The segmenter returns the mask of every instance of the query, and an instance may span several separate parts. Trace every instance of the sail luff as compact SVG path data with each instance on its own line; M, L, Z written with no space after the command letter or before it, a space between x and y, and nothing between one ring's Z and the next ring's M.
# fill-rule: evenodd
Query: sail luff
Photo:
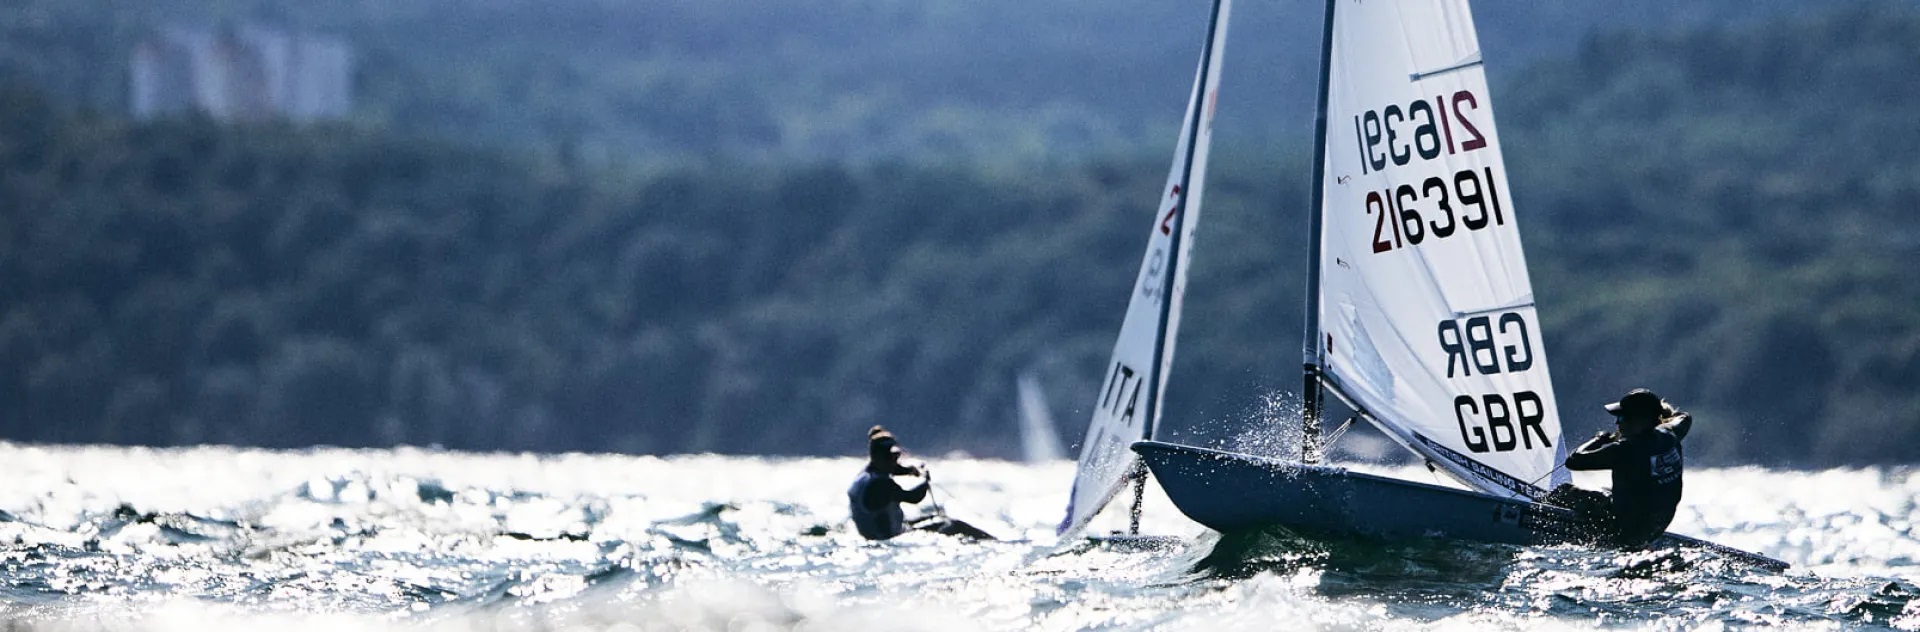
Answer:
M1310 269L1307 280L1303 334L1302 447L1302 461L1310 463L1319 461L1320 441L1319 434L1322 406L1320 370L1322 362L1320 341L1321 333L1319 320L1321 299L1320 276L1323 242L1322 208L1324 193L1320 184L1324 178L1326 158L1326 135L1334 16L1337 0L1326 0L1324 10L1315 122L1313 160L1308 209L1309 263Z
M1202 48L1202 62L1195 82L1202 88L1189 105L1196 114L1187 118L1185 135L1194 141L1187 144L1179 188L1182 192L1172 217L1171 248L1174 253L1167 274L1166 286L1172 292L1161 304L1161 334L1156 340L1153 366L1157 368L1155 378L1149 387L1149 414L1146 419L1143 439L1153 440L1164 406L1162 395L1170 372L1180 316L1192 246L1188 220L1190 215L1197 216L1204 187L1204 172L1210 137L1214 98L1218 88L1217 68L1220 39L1224 39L1223 11L1230 10L1230 0L1214 0L1208 21L1208 34Z

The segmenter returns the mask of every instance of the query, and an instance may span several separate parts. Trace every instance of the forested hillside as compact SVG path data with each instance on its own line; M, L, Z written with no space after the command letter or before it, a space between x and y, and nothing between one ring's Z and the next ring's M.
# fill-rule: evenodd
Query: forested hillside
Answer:
M587 163L458 136L359 121L307 129L183 120L138 124L72 107L70 96L20 70L0 101L0 409L0 436L10 440L165 444L213 441L274 446L424 444L473 449L849 453L872 422L897 427L918 448L1012 455L1015 375L1038 370L1070 432L1076 435L1119 320L1170 147L1059 159L921 155L890 159L784 161L719 153L638 167ZM1691 454L1706 462L1807 465L1920 461L1920 235L1908 224L1920 202L1920 131L1907 112L1919 93L1920 15L1908 6L1830 8L1819 16L1680 31L1621 29L1496 77L1494 94L1568 433L1586 435L1605 421L1595 406L1633 385L1651 386L1700 414ZM1186 436L1211 437L1274 391L1296 389L1307 147L1222 142L1216 153L1165 424ZM1175 45L1176 82L1165 126L1173 125L1193 55Z
M1907 440L1920 425L1920 253L1920 234L1911 223L1920 207L1920 128L1904 110L1920 101L1920 85L1894 79L1920 70L1920 25L1911 8L1840 11L1810 21L1701 31L1678 36L1614 35L1593 40L1573 60L1531 68L1502 91L1503 137L1508 139L1516 192L1534 213L1528 238L1563 402L1590 402L1637 380L1683 394L1724 424L1698 440L1716 459L1754 451L1772 462L1809 463L1861 460L1920 460L1920 450Z
M68 102L124 113L128 53L142 36L163 25L268 24L338 36L358 51L356 122L402 136L448 137L603 162L669 163L691 157L725 156L754 162L1067 158L1170 146L1206 24L1208 0L1027 1L1023 0L648 0L346 0L323 2L266 0L17 0L0 4L0 76L22 77ZM1262 147L1308 134L1322 3L1314 0L1241 1L1234 12L1223 89L1234 106L1221 109L1222 144ZM1594 29L1630 27L1662 29L1806 12L1807 4L1792 0L1615 0L1605 3L1543 3L1532 0L1485 0L1475 6L1489 58L1509 63L1492 69L1497 79L1544 56L1564 54Z

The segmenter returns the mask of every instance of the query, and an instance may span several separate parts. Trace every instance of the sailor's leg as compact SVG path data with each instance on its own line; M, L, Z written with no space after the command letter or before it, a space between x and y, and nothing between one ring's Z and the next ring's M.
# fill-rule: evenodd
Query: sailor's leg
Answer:
M914 530L935 532L944 535L952 535L984 540L997 540L993 536L980 529L962 521L946 518L941 518L928 521L921 522L913 526Z
M962 521L949 519L937 531L942 534L960 536L982 540L997 540L993 536L980 529Z

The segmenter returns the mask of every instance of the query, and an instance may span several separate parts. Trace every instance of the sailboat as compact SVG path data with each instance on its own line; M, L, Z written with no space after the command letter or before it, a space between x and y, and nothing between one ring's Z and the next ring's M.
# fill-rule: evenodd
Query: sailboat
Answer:
M1302 450L1297 461L1144 440L1131 444L1180 512L1211 529L1229 532L1278 526L1310 534L1398 539L1427 537L1525 545L1580 540L1586 531L1572 511L1542 503L1550 488L1569 481L1565 443L1504 162L1473 20L1466 0L1328 0L1323 30L1309 224L1311 269L1305 309ZM1360 473L1320 463L1328 441L1320 436L1323 399L1329 393L1401 446L1468 488L1462 489ZM1669 533L1666 541L1711 548L1767 567L1784 568L1783 562Z
M1065 517L1056 530L1064 539L1079 534L1118 495L1130 480L1134 485L1130 532L1137 534L1147 472L1129 448L1133 442L1152 439L1161 413L1167 373L1172 363L1194 234L1198 226L1226 33L1231 11L1231 0L1213 0L1207 31L1170 171L1152 219L1147 247L1077 460L1076 474Z

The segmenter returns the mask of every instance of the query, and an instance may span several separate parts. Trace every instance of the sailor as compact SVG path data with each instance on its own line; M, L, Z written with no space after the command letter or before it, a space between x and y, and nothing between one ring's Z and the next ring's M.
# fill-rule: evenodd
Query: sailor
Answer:
M875 425L868 432L868 463L848 490L850 514L858 532L868 540L886 540L906 532L910 526L914 529L984 539L994 539L990 535L961 521L949 519L941 514L926 516L908 524L900 503L917 504L926 499L931 491L931 473L924 464L908 466L900 461L904 453L894 435L881 426ZM892 476L916 476L922 478L921 484L911 488L902 488Z
M1661 535L1672 520L1681 496L1684 464L1682 442L1693 424L1689 413L1678 411L1651 391L1638 387L1604 408L1616 418L1618 433L1601 432L1574 450L1565 463L1569 470L1611 470L1612 495L1564 486L1556 490L1547 502L1566 506L1600 521L1615 544L1625 547L1641 547Z

